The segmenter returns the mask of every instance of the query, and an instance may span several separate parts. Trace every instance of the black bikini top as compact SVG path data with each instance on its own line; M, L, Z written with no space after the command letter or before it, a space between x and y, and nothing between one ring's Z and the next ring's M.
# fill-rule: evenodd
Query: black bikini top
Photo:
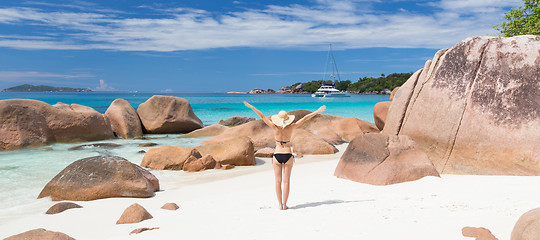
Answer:
M289 143L291 141L282 141L276 140L276 142L280 143L282 145Z

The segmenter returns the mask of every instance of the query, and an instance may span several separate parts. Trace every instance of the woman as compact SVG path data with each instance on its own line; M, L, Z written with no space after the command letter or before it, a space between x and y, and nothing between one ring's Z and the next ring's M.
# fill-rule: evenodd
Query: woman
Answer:
M274 115L269 118L265 117L263 113L245 101L244 102L245 105L253 110L274 132L274 137L276 142L276 146L274 151L272 164L274 169L276 193L280 210L286 210L290 186L290 177L294 161L292 156L291 141L293 130L299 127L308 120L325 110L327 106L321 106L318 110L307 115L295 123L292 123L295 117L294 115L288 115L285 111L281 111L276 115ZM282 189L282 178L283 180L283 192Z

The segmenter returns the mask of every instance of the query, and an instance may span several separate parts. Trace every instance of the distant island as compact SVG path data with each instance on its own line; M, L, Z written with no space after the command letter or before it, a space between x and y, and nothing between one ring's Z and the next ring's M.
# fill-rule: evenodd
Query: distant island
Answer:
M308 82L299 82L289 86L285 86L276 91L272 89L265 90L256 88L246 93L251 94L271 93L288 94L310 94L316 91L324 84L329 84L334 85L337 90L344 91L354 94L390 94L393 89L403 84L414 74L412 73L394 73L387 75L383 74L379 77L364 77L355 82L348 80L337 81L325 80L316 80Z
M2 92L94 92L90 89L88 88L79 88L59 87L55 87L51 86L41 85L36 86L28 84L23 84L25 85L21 85L9 88L3 89Z

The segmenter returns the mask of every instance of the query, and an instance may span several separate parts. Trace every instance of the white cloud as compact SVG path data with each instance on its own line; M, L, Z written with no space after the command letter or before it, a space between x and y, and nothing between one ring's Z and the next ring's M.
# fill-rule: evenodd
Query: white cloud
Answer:
M100 80L99 81L99 86L93 89L95 91L114 91L117 90L112 87L107 85L103 79L102 79Z
M325 49L328 43L334 43L337 49L376 47L390 47L409 48L414 47L437 48L448 47L469 36L490 34L494 33L492 26L501 22L505 8L519 5L518 0L505 1L499 0L476 1L470 0L444 0L428 4L435 9L429 13L414 13L414 11L380 12L371 11L367 5L376 0L337 0L331 1L317 0L318 5L308 6L295 4L283 6L270 5L262 9L245 9L240 11L218 14L199 9L183 8L161 9L163 14L159 18L121 17L101 11L71 12L67 11L49 12L40 9L16 7L0 9L0 24L33 25L59 34L59 36L28 34L24 36L3 34L0 38L0 47L27 49L105 49L125 51L170 51L236 47L285 48Z

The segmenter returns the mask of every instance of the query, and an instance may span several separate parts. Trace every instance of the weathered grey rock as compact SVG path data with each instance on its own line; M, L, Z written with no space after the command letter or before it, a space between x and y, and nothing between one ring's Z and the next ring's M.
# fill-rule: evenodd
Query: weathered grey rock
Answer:
M232 127L244 124L245 123L257 120L253 117L237 116L233 116L225 120L220 120L219 123L220 124L224 126Z
M69 165L52 179L43 189L37 198L50 196L54 201L63 200L85 201L105 198L118 197L152 197L155 191L159 191L159 181L153 174L138 165L134 164L123 158L114 156L97 156L78 160Z
M398 136L376 133L368 133L366 134L358 135L354 140L350 142L345 152L342 156L335 171L334 175L338 177L348 179L354 181L376 185L385 185L417 180L426 176L440 176L426 154L417 146L415 142L408 137L402 135Z
M448 50L440 50L432 60L427 62L423 70L416 73L398 90L389 110L383 133L408 135L423 147L440 173L471 174L538 175L540 171L540 108L540 36L520 36L510 38L490 37L473 37L464 40Z
M139 117L136 111L129 102L123 99L115 99L106 111L105 114L110 120L112 126L112 130L119 136L125 139L139 137L143 136L142 125Z
M8 100L0 100L0 150L6 150L38 146L58 142L94 141L113 138L111 126L108 118L91 108L76 104L68 105L59 103L53 106L41 101L26 99L10 99Z
M38 228L40 229L36 229L32 230L3 239L6 240L75 240L75 239L63 233L59 232L55 232L46 230L42 228Z
M187 100L179 97L155 95L145 102L139 105L137 111L145 130L149 133L186 133L204 127L202 121L196 116Z

